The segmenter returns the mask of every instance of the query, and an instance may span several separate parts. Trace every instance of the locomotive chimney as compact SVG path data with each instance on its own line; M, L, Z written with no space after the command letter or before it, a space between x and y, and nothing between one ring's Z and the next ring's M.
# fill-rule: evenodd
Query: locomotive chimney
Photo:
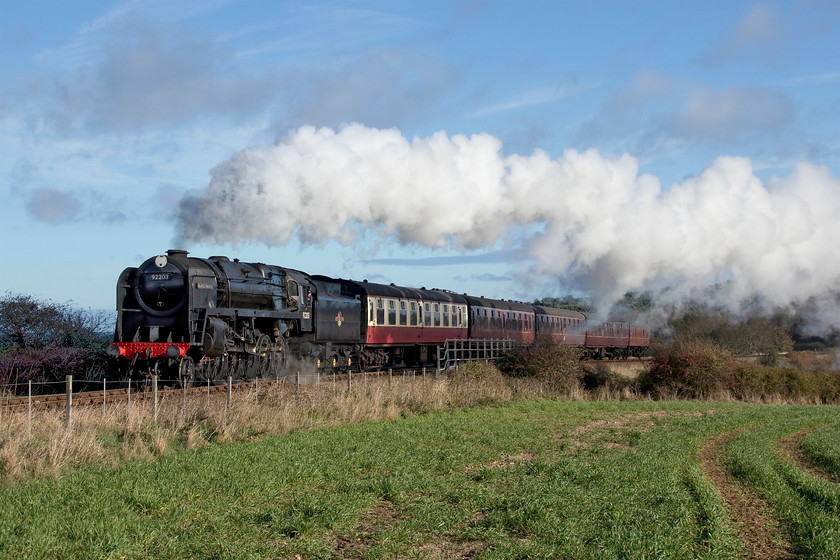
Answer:
M184 250L176 249L171 249L167 251L167 255L170 256L186 256L188 255L188 251Z

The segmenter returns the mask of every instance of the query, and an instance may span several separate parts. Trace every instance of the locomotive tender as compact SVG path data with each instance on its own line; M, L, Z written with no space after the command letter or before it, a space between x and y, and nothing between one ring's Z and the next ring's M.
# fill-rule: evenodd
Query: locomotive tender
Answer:
M222 382L229 376L238 379L284 376L292 360L308 362L318 367L364 370L389 366L426 364L435 362L439 346L449 340L510 340L521 345L548 343L580 347L595 358L640 356L649 344L650 332L646 326L614 322L592 323L580 312L463 295L436 289L418 289L310 275L297 270L259 263L245 263L222 256L196 258L181 250L171 250L123 271L117 283L117 323L110 355L123 359L129 371L153 374L188 385L196 381Z

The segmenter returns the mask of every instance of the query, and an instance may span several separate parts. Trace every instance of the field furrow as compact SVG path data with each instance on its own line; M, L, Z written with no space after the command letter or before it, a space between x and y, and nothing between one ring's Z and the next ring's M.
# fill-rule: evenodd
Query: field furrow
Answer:
M827 481L836 484L840 483L840 477L824 471L811 463L807 458L802 448L801 440L815 429L811 428L796 433L780 441L780 449L783 457L794 464L800 469L810 475Z
M722 460L722 450L729 441L744 430L737 429L708 440L700 452L700 460L705 472L715 485L730 513L732 522L736 527L745 547L751 558L766 560L793 558L792 548L780 528L779 522L774 518L771 508L750 489L729 474Z

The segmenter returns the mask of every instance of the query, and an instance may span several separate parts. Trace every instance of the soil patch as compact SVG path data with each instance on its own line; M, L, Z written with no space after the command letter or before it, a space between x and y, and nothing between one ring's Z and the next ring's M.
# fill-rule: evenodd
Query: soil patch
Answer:
M503 469L510 468L522 463L532 462L534 459L534 455L527 452L522 452L515 455L504 454L501 459L482 465L466 467L467 472L482 470L482 468L493 469Z
M634 414L612 419L595 420L587 424L576 427L568 434L561 434L556 437L560 440L570 436L573 449L588 449L595 445L599 445L606 448L628 448L620 442L609 439L610 435L635 430L641 432L651 432L657 425L654 418L664 418L668 416L666 410Z
M772 560L794 558L791 545L780 533L778 522L774 520L769 507L748 488L728 474L720 458L723 447L734 437L743 430L735 430L709 440L701 450L699 456L703 469L716 487L730 513L731 518L745 546L750 558Z
M796 433L791 436L780 441L780 449L783 457L794 463L798 468L811 475L836 484L840 482L839 478L817 468L808 462L802 450L800 442L802 438L814 429L809 429Z

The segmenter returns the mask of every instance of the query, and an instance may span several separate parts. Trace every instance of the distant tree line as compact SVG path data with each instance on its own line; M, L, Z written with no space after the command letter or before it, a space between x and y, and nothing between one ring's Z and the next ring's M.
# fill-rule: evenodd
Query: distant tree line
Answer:
M25 383L31 379L34 383L62 380L66 374L78 379L99 379L107 369L110 364L105 354L113 328L113 319L108 312L77 309L69 304L60 304L26 295L7 292L0 299L0 385Z

